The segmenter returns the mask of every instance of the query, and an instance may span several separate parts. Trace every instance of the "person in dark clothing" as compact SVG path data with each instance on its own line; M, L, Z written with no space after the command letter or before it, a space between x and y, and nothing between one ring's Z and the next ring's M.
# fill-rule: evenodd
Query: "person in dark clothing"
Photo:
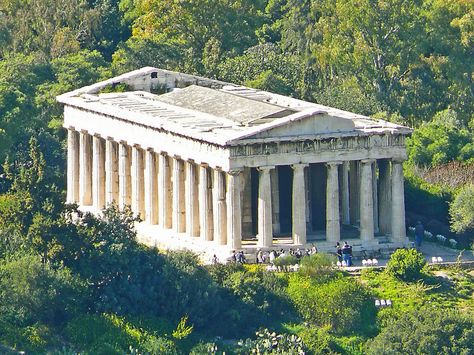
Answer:
M338 259L339 262L342 262L343 258L342 254L342 250L341 246L339 242L337 242L336 245L336 255Z
M351 260L352 258L352 247L346 242L344 242L344 246L342 248L342 252L343 262L345 262L346 266L351 266L352 264Z
M420 220L418 221L415 227L415 242L416 248L420 248L421 246L424 234L424 227Z

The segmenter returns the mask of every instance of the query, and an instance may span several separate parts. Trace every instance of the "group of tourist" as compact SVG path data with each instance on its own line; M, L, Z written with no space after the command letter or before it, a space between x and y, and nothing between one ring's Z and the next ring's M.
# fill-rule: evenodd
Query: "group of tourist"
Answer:
M313 244L311 248L302 249L298 248L295 249L291 248L288 250L280 249L280 251L275 250L265 251L258 249L256 255L256 264L269 264L273 265L277 258L283 258L290 255L299 259L305 256L309 256L318 253L317 247ZM338 261L342 263L346 266L352 266L352 247L347 241L341 246L340 242L337 242L335 247L336 249L336 254ZM248 262L243 251L237 251L233 250L231 255L227 258L227 262L234 263L239 263L243 264ZM219 261L215 253L211 260L211 264L218 264Z
M336 242L336 256L338 257L338 261L344 263L345 266L351 266L352 264L352 247L348 242L344 242L344 246L343 244L342 248L340 242Z
M241 249L241 251L237 251L233 250L231 256L227 258L227 262L234 263L239 263L243 264L248 262L247 261L244 253ZM219 259L218 259L216 254L214 254L211 260L211 263L214 265L219 263Z
M291 248L286 251L284 249L280 249L280 251L275 250L267 251L263 251L259 248L256 254L256 263L261 264L268 263L273 264L275 260L280 257L295 256L297 259L317 253L318 249L314 245L310 248L303 249L297 248L295 249Z

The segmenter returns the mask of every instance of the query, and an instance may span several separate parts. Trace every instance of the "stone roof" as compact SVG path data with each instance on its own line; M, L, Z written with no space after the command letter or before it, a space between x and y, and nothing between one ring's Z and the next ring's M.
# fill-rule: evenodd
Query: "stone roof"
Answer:
M115 117L129 122L220 145L234 145L243 140L260 140L273 138L271 132L276 132L274 139L304 139L309 137L326 136L381 134L389 133L406 135L412 133L409 128L349 112L272 93L210 79L148 67L146 67L111 79L58 96L58 101L66 105ZM102 93L115 87L119 84L125 84L131 91L123 92ZM300 121L304 123L295 124Z

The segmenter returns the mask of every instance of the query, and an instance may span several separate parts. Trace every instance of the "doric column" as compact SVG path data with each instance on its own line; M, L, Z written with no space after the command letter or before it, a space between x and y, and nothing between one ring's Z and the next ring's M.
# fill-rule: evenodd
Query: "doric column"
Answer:
M143 151L138 144L132 147L132 212L139 214L142 219L146 218L145 217L144 189L144 172L143 155Z
M227 222L226 199L226 192L225 173L219 169L215 169L214 172L213 195L214 224L214 239L218 245L227 245L227 232L226 228Z
M186 224L185 201L185 188L184 184L185 180L184 163L180 158L181 157L175 156L173 162L173 228L176 232L181 233L186 232Z
M241 171L239 170L235 170L227 172L227 236L228 246L233 249L237 249L241 248L242 230L241 205L241 193L240 195L241 185L240 179Z
M154 225L158 223L158 173L156 156L155 152L151 149L147 149L145 155L145 219L148 224Z
M92 205L92 155L91 136L85 131L81 131L80 134L80 184L79 188L80 192L80 205Z
M360 161L350 161L350 170L349 174L350 178L350 224L357 225L359 221L360 217L359 209L360 205Z
M281 227L280 222L280 218L279 185L279 180L278 169L276 168L271 170L270 171L271 186L272 204L272 226L274 234L279 234Z
M186 180L185 189L186 227L186 231L189 236L196 237L200 236L199 225L199 215L198 192L198 176L196 170L196 164L192 161L186 161Z
M117 143L112 140L112 138L107 138L105 148L106 156L105 160L106 180L106 188L105 186L106 194L106 205L114 203L118 203L118 188L119 184L118 171L118 147Z
M166 153L161 153L159 156L159 185L158 187L159 191L158 195L159 199L159 223L162 228L168 229L172 228L172 189L171 178L170 159Z
M102 210L105 206L105 145L103 140L98 136L93 136L93 152L92 181L93 201L93 205L96 210Z
M258 204L258 245L262 247L271 247L273 242L272 217L271 192L271 185L270 170L275 167L260 167L259 170Z
M306 219L306 211L307 207L306 198L305 169L308 164L296 164L292 165L293 171L292 201L292 231L293 243L297 245L305 245L307 240Z
M76 203L80 201L79 194L80 158L80 153L79 133L72 128L68 128L68 133L67 173L67 203Z
M374 239L374 228L373 205L372 170L372 166L373 160L361 160L360 199L360 237L362 241L368 242L372 242Z
M209 193L210 181L208 167L205 163L199 166L199 216L200 232L200 236L203 241L209 241L213 240L213 234L212 236L213 228L212 201Z
M349 161L344 161L342 167L342 189L341 193L342 199L341 198L342 206L342 223L346 225L350 225L350 208L349 185Z
M126 142L121 141L119 145L119 204L120 208L131 205L131 174L130 153L130 149Z
M386 234L391 234L391 221L392 215L391 208L392 210L391 201L391 179L390 166L389 161L384 159L385 160L378 160L379 176L378 182L379 200L379 228L381 233Z
M378 233L379 231L379 223L378 202L378 193L377 172L377 161L374 161L372 168L372 177L373 199L373 204L374 226L374 233Z
M392 240L400 242L405 243L406 236L405 223L405 215L404 192L403 167L402 161L392 160L392 212L391 216L392 232Z
M339 203L339 188L338 171L338 167L341 162L327 162L327 173L326 196L326 240L334 244L340 240L340 226Z

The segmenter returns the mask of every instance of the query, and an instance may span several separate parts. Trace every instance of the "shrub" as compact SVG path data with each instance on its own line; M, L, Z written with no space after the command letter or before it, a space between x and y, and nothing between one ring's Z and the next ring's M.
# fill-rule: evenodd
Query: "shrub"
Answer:
M40 322L49 325L58 326L74 316L82 307L83 303L84 287L82 282L71 274L70 270L64 267L53 268L51 264L42 264L39 256L27 255L0 264L0 315L3 320L17 326L24 327Z
M247 339L238 343L241 346L240 353L253 354L279 354L296 355L305 354L306 347L301 338L295 335L285 334L278 334L274 332L270 332L268 329L264 329L256 332L256 339Z
M56 340L51 330L51 329L43 324L38 323L24 327L20 327L4 322L0 321L0 344L2 344L9 345L19 350L27 351L29 353L43 353L47 347L51 347ZM0 352L1 353L6 350L0 345ZM7 354L17 354L17 352L11 352L7 352Z
M76 318L69 323L65 330L65 334L68 340L78 348L83 351L94 354L98 353L103 354L123 354L131 348L135 350L139 353L160 354L177 354L176 346L172 340L167 338L162 332L171 330L170 326L164 321L148 322L154 328L152 332L148 323L145 330L142 323L137 324L112 314L105 314L101 315L83 315ZM153 324L158 324L154 327Z
M288 271L288 268L289 266L297 264L298 260L295 256L291 255L287 255L285 256L281 256L275 259L273 264L283 271Z
M330 333L330 326L318 327L314 326L305 327L305 328L298 334L304 343L311 352L315 354L329 354L335 352L336 346L334 342L333 337Z
M400 279L406 281L412 281L416 280L420 278L422 269L426 263L425 257L419 252L415 249L398 249L391 255L390 259L387 264L386 271L387 273Z
M198 344L193 347L190 351L189 355L203 355L207 354L211 355L215 355L217 352L218 346L214 343L209 343L199 342Z
M315 280L320 282L324 282L334 277L338 272L334 267L334 265L336 262L336 257L326 253L317 253L302 258L300 263L299 274L304 276L313 278Z
M451 217L451 229L456 232L459 233L467 231L474 230L474 184L468 184L463 187L458 193L450 205L449 209L449 213Z
M438 309L426 307L417 311L403 314L399 319L388 324L372 341L368 342L367 353L380 355L387 354L472 354L474 350L474 323L473 319L447 309Z
M449 189L428 183L414 173L413 168L409 165L405 164L406 169L404 170L405 184L405 204L407 209L407 213L419 214L422 210L422 214L428 219L432 219L440 221L444 223L448 221L448 205L452 198L451 192Z
M376 311L372 296L364 286L355 280L350 278L340 278L332 280L326 283L316 283L296 275L291 276L288 291L291 298L295 304L297 309L306 321L317 326L330 326L332 331L341 334L346 334L356 330L369 331L374 324Z

